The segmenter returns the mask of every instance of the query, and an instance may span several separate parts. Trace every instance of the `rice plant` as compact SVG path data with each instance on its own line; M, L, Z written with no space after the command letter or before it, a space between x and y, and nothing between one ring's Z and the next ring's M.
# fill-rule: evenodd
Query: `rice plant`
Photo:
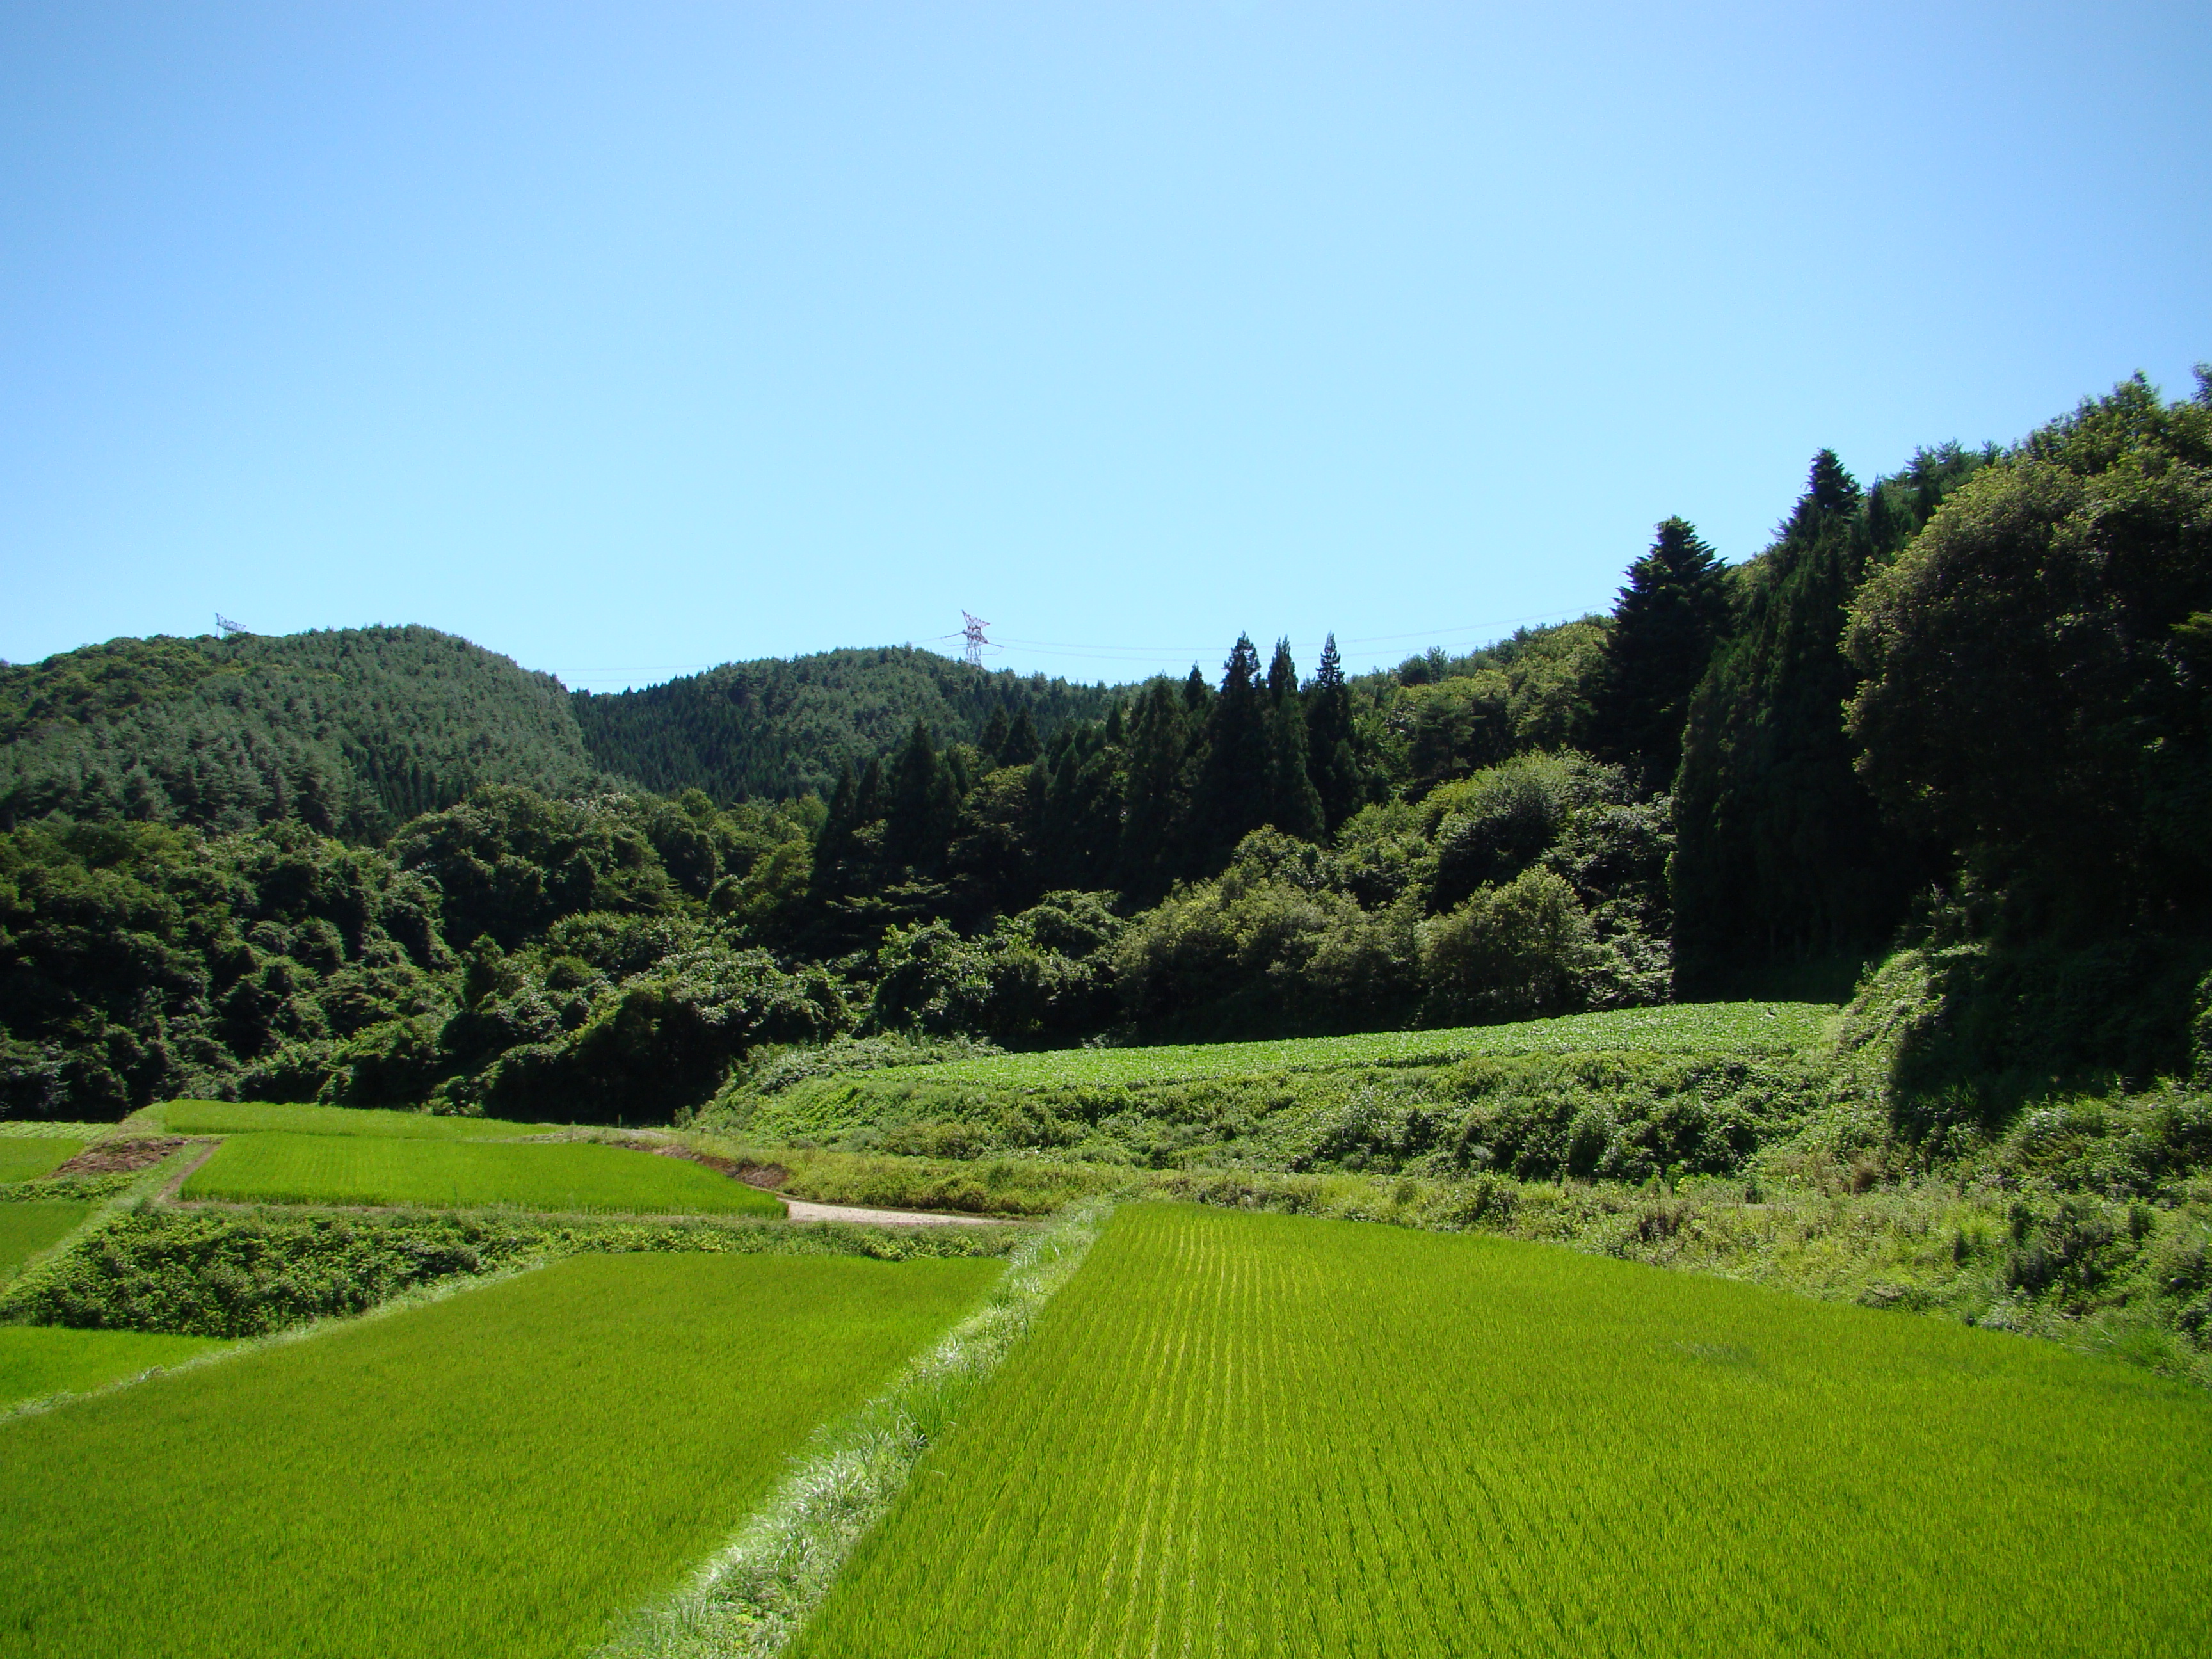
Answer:
M2008 1337L1510 1241L1152 1204L1127 1206L957 1433L927 1459L793 1650L813 1659L1181 1653L1196 1655L2200 1654L2212 1637L2212 1568L2200 1545L2212 1498L2212 1400L2113 1364Z
M433 1115L429 1113L307 1104L178 1100L149 1109L149 1114L167 1132L188 1134L226 1134L266 1132L448 1140L483 1140L508 1139L557 1131L562 1126L486 1118Z
M84 1142L72 1138L0 1138L0 1183L24 1181L44 1176L82 1151Z
M0 1282L12 1278L31 1257L60 1242L91 1212L91 1205L74 1202L0 1202Z
M56 1394L86 1392L157 1367L167 1367L224 1346L221 1341L204 1338L124 1331L79 1330L46 1327L0 1325L0 1410Z
M1003 1266L992 1261L629 1255L580 1257L450 1299L186 1370L0 1426L0 1480L9 1522L0 1532L0 1650L29 1656L338 1659L490 1659L572 1653L607 1632L612 1618L672 1584L752 1509L817 1423L855 1407L984 1292Z
M782 1215L776 1199L714 1170L685 1160L592 1143L514 1144L260 1132L231 1137L184 1184L185 1199L460 1207L507 1206L538 1211Z

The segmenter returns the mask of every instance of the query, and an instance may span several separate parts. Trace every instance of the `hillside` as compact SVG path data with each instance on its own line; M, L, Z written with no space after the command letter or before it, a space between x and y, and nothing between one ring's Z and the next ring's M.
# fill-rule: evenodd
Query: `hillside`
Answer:
M482 785L519 782L560 793L589 787L594 771L560 683L451 635L412 626L319 631L283 636L123 638L0 671L0 827L57 812L73 818L130 818L229 831L289 817L350 839L375 839L409 817L453 805Z
M599 767L666 795L697 787L718 801L789 799L811 792L828 797L842 763L888 756L920 718L940 744L979 743L997 714L1012 721L1025 712L1046 740L1072 724L1103 717L1116 693L1103 685L1082 686L1056 678L981 670L926 650L898 646L734 663L642 690L604 695L573 693L574 712L592 758Z

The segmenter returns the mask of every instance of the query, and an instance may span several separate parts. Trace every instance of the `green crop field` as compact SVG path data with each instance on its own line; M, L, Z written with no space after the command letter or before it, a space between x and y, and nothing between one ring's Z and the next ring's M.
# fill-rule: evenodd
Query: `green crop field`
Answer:
M84 1143L78 1139L10 1138L0 1139L0 1183L32 1179L45 1175L82 1150Z
M470 1117L440 1116L424 1113L300 1104L175 1101L149 1109L163 1128L176 1133L222 1134L267 1132L449 1140L501 1139L558 1131L565 1126Z
M0 1529L0 1650L16 1656L442 1659L576 1653L629 1609L678 1582L765 1493L815 1425L854 1407L981 1294L1001 1267L997 1261L631 1255L583 1257L430 1305L150 1382L0 1427L0 1490L9 1493L9 1526Z
M793 1652L821 1659L1179 1653L1200 1655L2203 1654L2212 1644L2212 1563L2202 1546L2212 1499L2212 1399L2124 1367L2021 1339L1509 1241L1158 1205L1127 1206L952 1437L921 1467L886 1524L866 1540Z
M1103 1086L1278 1072L1437 1063L1479 1055L1513 1055L1627 1049L1666 1053L1769 1053L1793 1051L1821 1040L1838 1009L1820 1004L1731 1003L1635 1008L1492 1026L1364 1034L1352 1036L1144 1048L1054 1050L954 1061L909 1073L934 1083L968 1083L988 1086Z
M782 1215L782 1205L768 1194L695 1162L592 1143L508 1144L270 1133L239 1135L227 1140L187 1181L181 1194L187 1199L464 1207L507 1206L538 1211Z
M125 1331L80 1330L48 1327L0 1325L0 1407L64 1391L82 1392L158 1367L171 1366L198 1354L228 1346L222 1340ZM0 1614L0 1629L6 1628L4 1614Z
M63 1238L90 1213L91 1206L83 1203L38 1201L0 1204L0 1281L13 1278L29 1257Z

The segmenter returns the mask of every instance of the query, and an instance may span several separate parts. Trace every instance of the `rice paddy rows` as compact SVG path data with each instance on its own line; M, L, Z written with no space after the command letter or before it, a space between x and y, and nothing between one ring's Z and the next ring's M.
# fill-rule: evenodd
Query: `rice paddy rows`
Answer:
M189 1200L474 1207L504 1205L539 1211L781 1216L784 1210L776 1199L711 1169L681 1159L587 1142L537 1144L449 1141L323 1133L255 1133L228 1138L185 1183L181 1195Z
M0 1204L0 1283L12 1278L33 1255L63 1239L91 1212L92 1206L79 1202L33 1201Z
M0 1183L26 1181L44 1176L82 1151L84 1144L80 1139L8 1138L0 1139Z
M2008 1337L1507 1241L1152 1204L1127 1207L974 1413L921 1469L793 1650L814 1659L1069 1655L1902 1653L2197 1655L2212 1638L2212 1568L2198 1542L2212 1495L2212 1401L2120 1366Z
M119 1331L70 1329L63 1328L0 1325L0 1411L20 1402L63 1392L82 1392L159 1367L166 1367L228 1345L219 1339Z
M9 1493L9 1526L0 1529L0 1651L26 1656L343 1659L486 1659L574 1653L720 1543L818 1423L852 1408L984 1291L1000 1262L637 1255L583 1257L429 1305L169 1376L0 1427L0 1490Z
M167 1132L181 1134L223 1134L274 1132L445 1140L491 1140L556 1132L563 1126L475 1117L441 1116L428 1113L295 1103L245 1103L179 1100L149 1108L147 1114Z

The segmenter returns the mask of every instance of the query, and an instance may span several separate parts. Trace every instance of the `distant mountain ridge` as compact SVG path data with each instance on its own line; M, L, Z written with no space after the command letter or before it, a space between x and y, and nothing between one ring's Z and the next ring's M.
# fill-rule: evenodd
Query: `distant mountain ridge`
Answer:
M352 840L379 840L410 817L453 805L486 784L519 784L558 797L634 785L671 796L697 787L720 803L829 793L842 764L890 754L920 718L941 744L976 740L997 713L1029 715L1042 735L1103 715L1115 692L1045 677L987 671L912 647L839 650L793 659L738 662L641 690L601 695L569 691L555 678L433 628L406 626L312 631L294 635L119 638L26 665L0 665L0 830L47 816L179 823L221 831L290 817Z
M120 638L29 664L0 667L0 827L57 812L70 817L177 822L221 831L290 817L351 839L375 838L416 814L450 805L484 783L522 783L561 794L591 788L599 780L562 684L464 640L423 626L324 630L281 636Z
M1012 720L1025 711L1047 740L1068 724L1103 718L1118 690L1004 670L988 671L908 645L738 662L642 690L611 694L575 691L572 702L588 752L598 767L665 795L697 787L719 801L830 794L842 763L888 755L903 740L919 717L939 744L978 741L997 712Z

